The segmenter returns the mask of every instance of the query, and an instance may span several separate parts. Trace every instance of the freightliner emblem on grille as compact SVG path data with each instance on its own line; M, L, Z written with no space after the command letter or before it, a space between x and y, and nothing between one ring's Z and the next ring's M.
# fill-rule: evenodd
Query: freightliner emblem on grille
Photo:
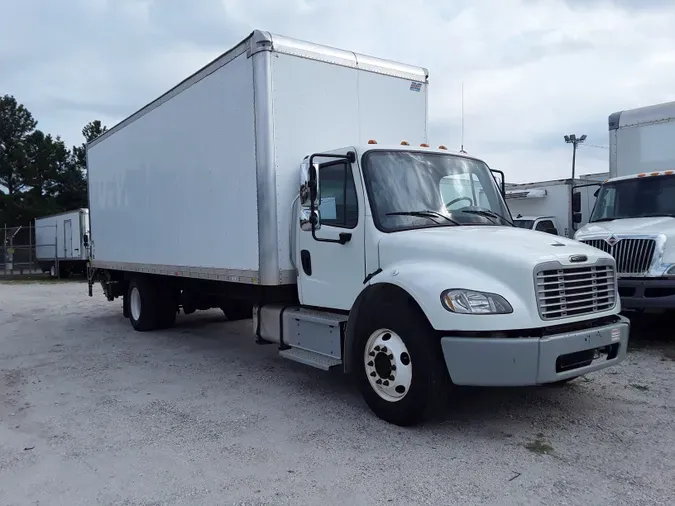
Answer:
M584 262L588 260L588 257L585 255L573 255L569 257L569 261L573 263L577 263Z

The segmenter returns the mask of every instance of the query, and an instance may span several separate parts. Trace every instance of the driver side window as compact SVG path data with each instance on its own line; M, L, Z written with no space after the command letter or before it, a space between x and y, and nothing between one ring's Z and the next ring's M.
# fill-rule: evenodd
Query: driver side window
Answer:
M321 200L319 208L319 214L322 225L351 229L356 227L358 220L358 206L355 186L350 163L342 161L322 165L319 170L319 189Z

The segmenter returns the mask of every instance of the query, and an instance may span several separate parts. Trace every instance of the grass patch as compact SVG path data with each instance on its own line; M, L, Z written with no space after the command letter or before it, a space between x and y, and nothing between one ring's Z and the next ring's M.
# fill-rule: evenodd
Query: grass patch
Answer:
M538 433L535 440L525 445L525 448L534 453L542 455L549 455L553 453L554 449L548 441L546 441L544 436L542 433Z

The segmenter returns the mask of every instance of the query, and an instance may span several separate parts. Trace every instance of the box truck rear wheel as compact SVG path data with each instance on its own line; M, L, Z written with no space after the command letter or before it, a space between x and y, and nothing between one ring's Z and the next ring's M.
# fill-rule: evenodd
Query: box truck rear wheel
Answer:
M447 372L442 356L440 342L433 332L425 318L416 310L387 304L369 311L368 320L361 328L354 351L354 363L357 368L357 380L363 397L371 410L381 419L400 426L410 426L424 421L434 416L445 398L445 390L449 385Z
M158 325L158 313L157 309L158 299L156 291L154 286L147 278L133 278L129 283L128 294L129 318L134 329L138 331L146 331L155 329Z

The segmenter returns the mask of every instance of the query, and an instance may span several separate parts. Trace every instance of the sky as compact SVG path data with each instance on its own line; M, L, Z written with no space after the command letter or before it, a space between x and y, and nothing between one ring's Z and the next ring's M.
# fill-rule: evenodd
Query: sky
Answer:
M429 124L431 145L443 144L458 150L461 144L462 90L464 86L464 150L506 173L508 182L527 182L570 177L572 148L562 140L565 134L587 134L587 145L578 148L577 174L608 171L608 115L616 111L675 100L675 3L667 0L339 0L39 0L0 0L0 95L9 94L28 107L44 131L61 136L69 146L82 143L81 127L96 118L111 127L258 29L429 68Z

